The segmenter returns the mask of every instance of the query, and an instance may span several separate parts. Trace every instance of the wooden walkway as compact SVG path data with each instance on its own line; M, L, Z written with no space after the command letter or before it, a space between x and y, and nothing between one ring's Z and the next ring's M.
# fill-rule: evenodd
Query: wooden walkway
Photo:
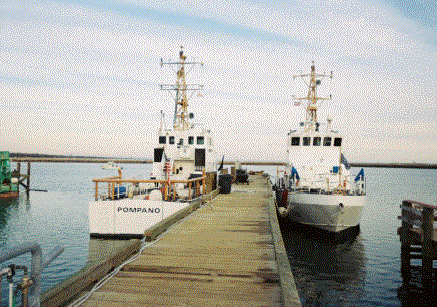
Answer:
M250 185L234 185L232 194L220 194L211 202L165 234L153 245L146 248L138 259L125 267L86 301L82 306L136 306L282 306L281 286L275 254L269 217L269 205L268 180L260 175L250 177Z

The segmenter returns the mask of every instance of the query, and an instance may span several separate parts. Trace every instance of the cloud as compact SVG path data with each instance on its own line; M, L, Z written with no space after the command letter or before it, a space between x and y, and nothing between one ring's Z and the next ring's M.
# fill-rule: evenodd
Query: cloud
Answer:
M8 114L0 128L1 141L9 150L39 152L151 157L154 135L159 123L159 110L164 109L168 119L172 118L173 104L169 95L159 90L159 84L175 82L171 71L160 67L159 58L175 58L182 43L188 56L204 62L204 67L188 74L188 82L201 82L205 84L204 98L194 96L189 105L196 114L196 120L202 121L215 132L217 149L235 158L277 160L284 159L286 135L304 116L303 109L293 107L293 94L300 96L306 91L291 75L309 71L311 60L316 60L317 71L334 71L332 86L333 101L325 104L320 112L320 119L332 114L335 126L349 136L349 160L374 160L382 156L389 161L394 154L392 146L406 139L414 139L415 147L406 147L401 158L437 162L430 153L435 147L425 139L436 140L435 133L423 131L435 114L437 97L436 89L437 55L434 31L403 15L394 7L381 2L308 1L303 2L191 1L59 1L18 2L8 1L1 7L0 28L0 92L0 110ZM363 153L367 146L362 136L373 138L383 154L372 156ZM19 134L23 144L12 139ZM398 127L409 127L400 134ZM119 145L110 144L116 138ZM409 123L419 123L417 128Z

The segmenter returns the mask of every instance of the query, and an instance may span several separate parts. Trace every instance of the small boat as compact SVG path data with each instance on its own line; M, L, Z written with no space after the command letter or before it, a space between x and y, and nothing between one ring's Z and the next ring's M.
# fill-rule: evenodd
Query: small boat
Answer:
M92 180L96 183L95 201L89 203L89 225L90 235L94 237L142 237L146 229L154 225L172 214L189 206L191 202L205 193L205 185L206 173L217 173L217 164L211 131L191 122L194 117L193 113L188 113L188 91L200 90L204 86L186 84L186 72L195 65L204 63L186 61L186 57L181 47L179 55L179 61L164 63L161 58L161 65L176 65L177 84L160 85L162 90L172 91L175 105L173 128L167 129L165 125L164 115L161 110L160 126L156 138L156 143L153 153L153 170L149 179L123 179L120 168L116 168L114 164L109 164L111 168L118 170L118 176ZM107 188L99 190L99 184L104 184Z
M276 197L277 208L279 215L293 222L316 227L330 232L337 233L352 227L358 227L363 209L366 202L366 194L364 174L363 168L357 175L350 174L350 167L342 151L344 143L343 137L339 132L332 129L332 119L328 117L326 122L320 122L317 112L321 101L331 100L331 97L317 97L317 90L323 78L328 77L332 78L332 73L328 75L316 73L314 61L309 74L293 76L302 78L308 87L308 92L306 96L301 98L296 98L295 105L299 105L303 100L306 111L305 121L300 122L297 130L292 130L288 133L287 142L288 161L285 170L278 170L278 175L274 186Z
M111 161L108 161L106 164L102 165L102 169L110 170L113 169L122 169L122 168L116 165L115 162Z
M17 178L12 177L12 174L10 164L10 155L8 151L2 151L0 154L0 198L11 198L18 197L19 193L18 180Z

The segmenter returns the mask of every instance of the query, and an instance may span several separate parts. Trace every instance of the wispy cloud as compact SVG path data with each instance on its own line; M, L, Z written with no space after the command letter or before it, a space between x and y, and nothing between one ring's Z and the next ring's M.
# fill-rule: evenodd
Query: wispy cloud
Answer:
M10 150L125 156L151 156L154 132L158 125L159 109L171 114L173 107L170 96L159 91L159 83L175 82L174 76L159 66L159 58L176 57L180 44L184 45L187 54L205 62L205 67L189 76L189 81L201 81L207 86L203 98L194 97L190 105L200 121L204 121L215 131L217 148L236 158L279 160L285 158L285 135L303 116L302 108L293 108L292 94L301 95L304 89L291 76L309 68L312 59L320 71L334 71L332 90L334 100L324 106L320 116L331 114L337 127L349 136L348 152L350 161L383 159L390 160L393 155L393 145L409 140L417 146L406 146L397 160L437 161L430 153L437 150L437 135L426 129L435 122L437 78L437 55L436 30L404 13L393 4L380 1L274 1L36 1L3 1L0 10L0 111L6 114L0 128L0 143ZM370 137L378 146L378 153L371 157L365 150ZM116 134L118 142L116 146L112 142ZM409 127L401 131L398 127Z

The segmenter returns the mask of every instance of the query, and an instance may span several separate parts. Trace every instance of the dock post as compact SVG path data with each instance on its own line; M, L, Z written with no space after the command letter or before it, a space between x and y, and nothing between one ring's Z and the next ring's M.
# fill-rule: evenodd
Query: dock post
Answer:
M96 181L95 184L95 199L97 202L98 198L98 181Z
M400 235L401 243L401 272L404 282L407 283L409 282L411 278L410 263L411 241L408 237L408 233L413 226L405 221L402 221L401 236ZM403 201L403 206L410 208L412 208L412 204L407 201ZM405 216L407 213L405 209L402 209L402 216Z
M31 168L31 164L32 163L28 162L27 167L27 175L26 184L27 182L26 191L27 195L29 195L30 189L30 176Z
M432 251L433 225L434 217L433 213L434 209L426 207L424 207L422 215L423 240L422 247L422 283L425 289L431 289L432 285L432 276L433 274L432 265L433 260Z

